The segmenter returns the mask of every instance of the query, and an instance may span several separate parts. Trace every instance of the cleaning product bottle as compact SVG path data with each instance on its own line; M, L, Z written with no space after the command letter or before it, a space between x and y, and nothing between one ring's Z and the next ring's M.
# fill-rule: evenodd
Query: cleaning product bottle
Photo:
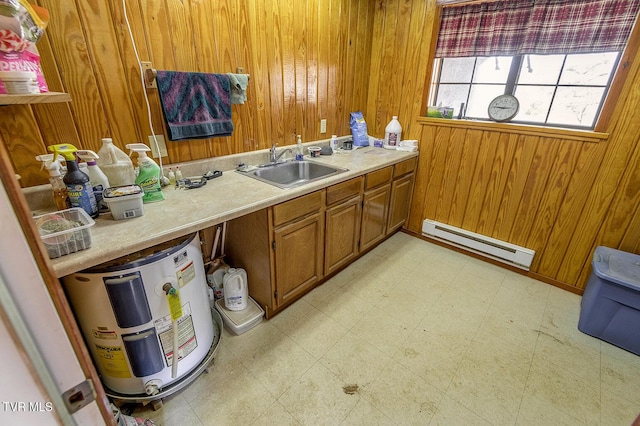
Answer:
M88 150L79 150L75 153L79 158L85 161L87 165L87 173L91 183L98 207L99 211L108 211L108 207L106 203L103 202L103 191L111 186L108 178L97 165L96 161L99 157L94 151Z
M63 181L60 171L62 167L60 163L61 157L58 157L54 162L54 154L45 154L34 157L38 160L42 162L42 168L46 168L49 174L49 181L52 187L54 204L55 204L57 210L64 210L71 207L69 199L66 185Z
M102 138L102 146L98 152L97 164L108 178L109 182L112 186L121 186L134 184L136 177L131 159L124 152L114 145L112 138Z
M176 177L174 172L172 168L169 168L168 176L169 180L171 186L175 186L176 182Z
M402 128L397 118L397 116L393 116L391 121L388 124L385 129L385 136L384 143L383 147L389 149L396 149L400 142L401 138Z
M164 195L161 188L160 181L161 169L152 159L148 157L146 153L151 151L149 147L141 143L126 144L126 147L133 153L134 151L138 153L138 162L139 172L134 184L138 184L143 189L144 193L142 200L146 203L161 201L165 199Z
M297 135L297 150L295 158L298 161L302 161L303 159L303 149L302 144L301 135Z
M183 176L181 171L179 167L179 166L176 167L175 176L176 180L183 180Z
M93 218L97 217L99 214L96 201L90 181L89 176L80 170L75 157L76 147L70 144L56 144L47 148L54 153L54 161L60 155L64 158L67 166L67 171L62 180L66 185L71 207L81 207L87 214Z
M331 149L335 152L338 148L338 144L337 135L332 135L331 139L330 144Z

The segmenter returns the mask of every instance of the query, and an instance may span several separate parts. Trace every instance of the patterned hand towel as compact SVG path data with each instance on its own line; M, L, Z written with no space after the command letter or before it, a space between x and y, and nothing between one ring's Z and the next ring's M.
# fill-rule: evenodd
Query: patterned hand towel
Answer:
M229 76L231 87L231 104L244 104L247 98L246 95L246 89L248 85L249 78L249 74L240 74L228 73L227 75Z
M169 139L173 141L188 139L206 138L218 136L230 136L233 130L233 124L231 118L230 85L229 77L225 74L192 73L168 71L157 71L157 77L158 89L165 121L168 131Z

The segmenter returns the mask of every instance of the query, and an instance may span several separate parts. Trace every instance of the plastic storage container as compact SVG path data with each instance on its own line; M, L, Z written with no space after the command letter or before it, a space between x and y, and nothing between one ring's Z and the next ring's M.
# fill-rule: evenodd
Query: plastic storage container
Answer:
M220 314L226 327L238 336L259 324L262 320L265 311L250 297L248 297L247 306L243 311L232 311L226 308L223 299L216 300L215 305L216 309Z
M593 262L593 271L582 298L578 329L582 332L598 338L636 354L640 356L640 255L633 254L605 247L597 247L594 253Z
M81 208L72 208L34 217L35 223L48 254L51 259L86 249L91 247L92 240L90 227L95 224L94 220Z
M127 185L123 186L111 187L103 190L103 200L109 207L115 220L127 219L137 217L144 215L143 203L142 199L143 195L143 189L138 185Z
M6 94L33 94L40 93L40 89L38 84L37 77L35 72L21 71L0 71L0 78L6 90Z

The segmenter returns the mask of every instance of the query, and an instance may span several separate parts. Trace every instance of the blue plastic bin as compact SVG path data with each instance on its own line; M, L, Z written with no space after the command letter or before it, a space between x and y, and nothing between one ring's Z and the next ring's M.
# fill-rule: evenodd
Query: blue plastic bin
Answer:
M596 247L593 258L593 271L582 298L578 328L581 332L593 336L636 354L640 356L640 255L630 253L605 247Z

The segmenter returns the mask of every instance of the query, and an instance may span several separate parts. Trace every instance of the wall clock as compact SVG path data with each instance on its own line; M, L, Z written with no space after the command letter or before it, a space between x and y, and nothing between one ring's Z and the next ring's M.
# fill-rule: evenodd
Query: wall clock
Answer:
M491 101L488 107L488 114L490 119L499 122L505 122L509 121L515 117L519 110L519 101L515 96L508 94L504 94L498 96Z

